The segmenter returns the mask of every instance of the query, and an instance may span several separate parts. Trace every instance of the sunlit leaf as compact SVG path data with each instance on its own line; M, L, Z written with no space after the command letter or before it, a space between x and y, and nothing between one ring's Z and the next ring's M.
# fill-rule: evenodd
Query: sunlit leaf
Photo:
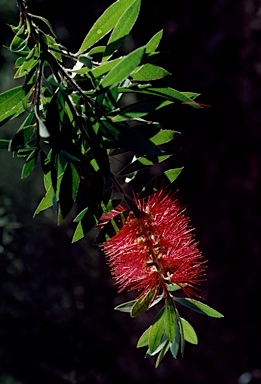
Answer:
M118 90L121 92L127 92L147 94L156 96L161 97L174 102L178 100L182 102L192 106L196 108L201 108L201 106L195 102L194 101L193 99L187 96L187 92L181 92L169 87L161 88L156 88L148 86L144 86L146 87L138 87L126 88L122 87Z
M94 24L84 39L80 48L77 54L79 54L85 51L93 45L108 33L116 24L121 16L133 1L134 0L118 0L105 10L105 11Z
M145 50L144 47L140 47L127 55L118 63L114 66L111 70L102 80L100 84L101 89L102 88L106 88L111 86L114 84L119 83L125 79L140 63L142 59Z
M39 151L35 150L31 152L27 158L25 163L22 169L21 178L25 178L33 171L35 167L37 162L38 152Z
M119 18L111 34L104 53L102 61L106 61L120 46L122 42L129 33L133 26L138 16L140 8L141 0L134 0L126 10L122 14Z
M137 343L137 348L143 347L148 345L149 341L149 336L151 329L152 326L150 326L150 327L146 329L140 337Z
M175 296L175 300L179 303L202 314L204 314L211 317L220 318L224 317L221 313L214 309L204 303L200 302L200 301L188 298L176 298Z
M18 87L8 90L0 94L0 126L10 119L21 114L24 110L23 100L27 94L28 92L28 88L22 86L18 86Z
M176 329L175 336L173 342L171 343L170 350L172 354L172 356L176 359L177 357L180 345L181 334L180 333L180 326L177 326Z
M139 81L150 81L160 79L171 74L168 71L163 68L153 64L148 63L143 65L139 68L139 69L131 74L131 76L134 80Z
M175 137L180 133L173 130L164 130L162 129L154 136L150 139L155 145L161 145L167 143L175 138Z
M101 63L101 65L95 67L89 72L95 77L93 78L98 78L103 75L107 73L116 65L124 59L124 57L121 57L107 62Z
M148 342L150 354L156 351L163 341L163 339L165 335L165 325L164 314L165 308L163 307L157 315L152 325L149 335L149 344Z
M184 335L184 339L188 342L195 345L198 344L198 339L196 333L194 329L188 321L183 318L180 318L183 330Z
M146 45L145 53L150 53L154 52L157 48L159 44L163 34L163 30L161 30L155 34L149 41Z
M27 57L23 60L23 64L18 68L14 76L14 78L18 78L24 76L28 73L35 67L36 67L39 62L40 56L38 46L35 46L29 53Z
M52 186L50 186L47 190L45 195L41 200L34 213L33 216L34 217L41 212L49 208L53 205L53 198L54 192Z
M170 343L166 341L165 345L163 347L160 351L158 356L156 360L155 367L156 368L158 367L163 358L166 354L168 351L170 347Z
M177 327L177 318L174 306L172 302L166 301L165 309L164 311L165 331L166 335L171 343L175 340L174 339Z

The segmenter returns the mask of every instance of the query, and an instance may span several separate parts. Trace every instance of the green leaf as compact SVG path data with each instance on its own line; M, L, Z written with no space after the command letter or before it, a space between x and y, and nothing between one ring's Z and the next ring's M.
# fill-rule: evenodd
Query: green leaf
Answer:
M34 125L30 125L28 126L24 126L20 128L14 136L11 141L10 149L11 151L15 151L19 149L19 148L23 148L28 142L30 139L32 135L35 130L35 126Z
M221 313L205 304L197 300L192 299L188 298L176 298L175 296L175 300L179 303L185 306L202 314L204 314L208 316L216 318L220 318L224 317Z
M153 53L157 48L159 44L163 34L163 30L161 30L155 34L149 41L146 45L145 53L147 54L149 53Z
M181 289L182 288L178 285L174 283L170 283L172 284L168 284L167 287L167 288L169 292L173 292Z
M23 101L28 92L28 87L19 86L6 91L0 94L0 126L10 119L21 114L24 110Z
M181 355L183 358L184 354L185 344L184 331L182 325L181 320L178 314L177 315L179 332L180 336L180 347Z
M48 47L48 49L51 53L58 61L62 62L62 56L61 52L63 51L64 53L65 49L65 48L59 45L53 37L49 35L44 35L43 38L45 42Z
M76 228L73 236L72 243L73 243L82 239L98 222L101 216L102 212L102 210L100 206L97 205L91 209L90 208L90 207L87 208L85 214L82 219L78 224Z
M27 57L24 59L23 64L19 67L14 76L14 78L18 78L24 76L35 67L36 67L39 62L40 56L39 50L38 46L35 46L29 53Z
M134 80L139 81L150 81L160 79L169 75L171 74L168 71L163 68L153 64L148 63L143 65L138 69L138 70L132 73L131 76Z
M35 19L35 18L40 20L45 24L46 24L50 31L53 36L56 37L55 33L49 21L45 18L41 16L35 15L31 15L31 17ZM49 35L44 35L47 36Z
M176 312L174 306L172 302L166 301L164 314L165 326L165 330L166 336L167 336L170 343L172 343L174 340L175 335L177 327L177 319Z
M198 343L198 339L196 333L194 329L188 321L183 318L180 318L180 319L182 326L184 335L184 339L188 342L192 344L197 345Z
M165 177L166 176L170 183L171 183L178 177L181 172L183 168L183 167L179 168L170 169L164 172Z
M174 340L171 344L170 349L171 352L173 357L176 359L178 354L180 342L181 337L180 330L180 326L177 326L175 334Z
M94 78L98 78L103 75L107 73L116 65L124 59L124 57L121 57L107 62L101 63L99 66L95 67L89 71L94 77Z
M178 177L181 172L183 168L182 166L182 168L168 169L158 176L153 177L142 189L141 193L140 194L140 198L145 195L147 195L153 192L154 192L160 188L162 188L162 185L171 183Z
M36 165L38 156L38 152L39 151L35 150L31 152L27 158L25 163L22 169L21 179L22 178L26 178L34 169Z
M102 88L106 88L118 83L122 82L140 63L142 59L144 52L144 47L140 47L127 55L118 63L114 66L111 70L102 80L100 84L101 89Z
M14 37L10 44L10 50L14 52L18 52L25 48L27 44L26 34L27 32L25 28L25 25L23 24L18 31Z
M114 310L115 310L126 313L130 313L134 304L135 304L136 300L131 300L133 301L126 302L119 305L114 308Z
M105 10L105 11L94 24L84 39L80 48L76 55L78 55L85 51L106 35L117 23L121 16L133 1L134 0L118 0Z
M139 298L134 305L130 313L131 317L135 317L139 315L143 312L147 310L152 302L153 299L155 294L155 289L152 289L147 293Z
M54 193L52 186L50 186L47 190L45 195L41 200L34 213L33 216L34 217L41 212L49 208L53 205L53 201Z
M164 340L163 341L165 334L165 322L164 317L165 308L163 307L157 315L152 325L149 336L149 344L148 342L149 348L149 352L151 353L155 352Z
M111 34L108 42L103 56L102 61L106 61L120 46L122 42L129 33L135 23L139 13L140 8L141 0L134 0L132 3L119 18Z
M149 336L152 326L150 326L150 327L146 329L140 337L137 343L137 348L143 347L148 345L149 341Z
M167 143L171 141L180 133L173 130L164 130L162 129L154 136L150 139L156 146L161 145Z
M188 92L181 92L169 87L161 88L155 88L147 86L146 87L124 88L125 87L119 88L119 92L130 92L146 94L152 95L164 98L170 101L176 102L174 101L178 100L182 102L186 103L196 108L200 108L202 107L198 104L191 98L187 96Z
M166 354L168 351L170 347L170 343L166 342L162 349L160 351L158 356L156 360L155 367L156 368L158 367L163 358Z

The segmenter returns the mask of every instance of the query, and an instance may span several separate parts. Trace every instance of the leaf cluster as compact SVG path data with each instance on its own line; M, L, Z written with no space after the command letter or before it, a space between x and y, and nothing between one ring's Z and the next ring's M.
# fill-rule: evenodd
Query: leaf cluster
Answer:
M164 298L162 294L154 299L154 289L135 300L118 305L115 309L121 312L129 313L131 317L135 317L155 306L164 299L164 304L157 314L153 322L143 333L140 337L137 343L137 348L146 347L147 351L145 357L152 357L157 355L155 366L157 368L165 355L169 350L176 360L179 352L184 355L185 342L196 345L198 344L198 340L197 335L192 325L185 319L180 316L177 304L180 304L201 314L216 318L223 318L222 314L216 310L198 300L174 296L171 292L179 290L179 286L172 283L169 287L169 295Z
M16 156L24 159L21 177L24 178L31 174L38 161L42 168L45 193L36 210L35 215L50 207L54 207L59 223L70 213L76 202L81 185L85 190L84 208L77 212L75 218L76 226L73 241L81 240L91 228L97 224L101 216L121 201L113 199L113 190L117 188L122 200L132 209L131 199L127 196L119 182L124 176L126 182L132 182L140 171L160 163L164 165L175 153L172 142L179 133L171 129L165 129L161 123L150 119L151 114L176 102L187 103L199 109L198 104L194 101L198 94L187 92L180 92L170 87L157 87L154 83L170 74L156 63L161 56L158 48L164 31L159 31L146 43L130 52L122 53L122 44L134 25L139 13L141 0L118 0L108 7L90 29L77 52L72 53L59 43L49 22L44 18L29 13L24 1L19 0L20 18L17 26L11 26L14 36L8 49L16 55L14 79L23 79L23 84L0 94L0 126L20 116L22 123L11 140L0 139L0 148L9 150ZM131 159L119 171L115 172L112 165L114 156L128 154ZM167 167L159 177L171 183L179 174L182 168L171 168ZM152 184L143 187L143 192L150 191ZM108 237L108 233L103 228L103 238ZM129 102L131 94L134 101Z

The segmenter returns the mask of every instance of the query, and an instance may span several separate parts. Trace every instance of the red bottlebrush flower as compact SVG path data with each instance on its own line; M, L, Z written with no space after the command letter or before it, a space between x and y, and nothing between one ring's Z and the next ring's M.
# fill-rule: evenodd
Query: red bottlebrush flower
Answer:
M174 283L180 286L187 296L198 296L196 291L205 274L205 263L194 239L188 218L176 198L161 189L147 199L141 199L136 201L140 214L136 217L131 211L123 226L116 235L101 245L108 259L112 274L119 287L119 292L127 288L131 290L139 290L141 295L145 294L154 288L157 295L161 291L167 295L167 284ZM115 216L116 211L114 210L111 217ZM125 210L122 206L118 211ZM107 220L109 215L106 215Z

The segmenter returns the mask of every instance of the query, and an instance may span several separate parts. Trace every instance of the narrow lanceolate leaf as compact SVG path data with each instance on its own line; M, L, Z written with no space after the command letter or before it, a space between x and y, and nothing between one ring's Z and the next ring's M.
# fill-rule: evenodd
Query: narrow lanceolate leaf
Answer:
M194 101L191 97L188 97L187 92L181 92L169 87L161 88L147 87L127 88L121 87L123 88L119 88L119 92L124 92L128 93L130 92L135 93L139 93L152 95L165 98L166 99L174 102L177 100L192 106L196 108L201 108L201 106Z
M179 332L180 336L180 347L181 355L183 358L184 354L185 344L184 331L182 325L181 320L179 316L179 315L177 316Z
M146 54L155 52L159 44L163 34L163 30L161 30L155 34L149 41L146 45L145 54L146 52Z
M18 130L16 134L14 136L11 141L10 150L13 151L20 149L18 148L23 148L30 139L35 129L35 126L33 125L28 125L30 126L25 126Z
M167 336L170 343L172 343L174 340L175 335L177 327L177 318L175 309L173 303L167 301L165 307L164 316L165 326L165 330L166 336Z
M202 314L204 314L211 317L220 318L224 317L221 313L205 304L197 300L192 299L188 298L175 298L176 301L185 306Z
M89 71L94 77L95 78L97 78L107 73L116 65L121 61L124 59L122 58L116 58L118 59L111 60L107 62L103 63L102 62L99 66L95 67Z
M153 289L146 294L142 296L137 300L132 309L130 315L132 316L130 317L135 317L139 315L148 309L153 299L155 293L155 289Z
M121 16L134 0L118 0L109 7L105 11L95 23L84 39L80 48L77 54L79 54L85 51L92 46L107 34L116 24Z
M22 169L21 178L26 178L34 169L36 165L38 156L38 152L39 151L35 150L30 153L30 154L27 158L25 163Z
M23 76L25 75L35 67L39 62L40 55L39 51L38 46L35 46L29 53L28 55L23 62L23 63L17 70L14 76L14 78L18 78Z
M137 300L131 300L133 301L126 302L119 305L114 308L116 310L120 312L129 313L131 312L132 308L136 301Z
M108 42L103 56L102 61L106 61L120 46L122 42L129 33L133 26L138 16L140 8L141 0L134 0L132 3L125 11L119 19L112 32Z
M155 319L152 325L149 336L149 352L152 353L156 351L163 341L165 334L165 327L164 314L165 308L163 307L158 314Z
M167 143L171 141L177 136L178 132L177 132L173 130L164 130L162 129L154 136L150 139L155 145L161 145Z
M166 342L162 349L160 351L156 360L155 367L156 368L158 367L163 358L166 354L168 351L170 347L170 343L168 342Z
M180 328L181 327L177 326L175 334L174 340L171 344L170 349L171 352L173 357L176 359L178 354L180 343L181 336L180 332Z
M180 318L181 324L183 329L184 339L188 342L192 344L198 344L198 339L196 333L194 329L188 321L183 318Z
M140 63L142 59L144 52L144 47L141 47L133 51L123 58L119 63L115 65L112 69L103 79L100 84L101 89L102 88L106 88L118 83L122 82Z
M151 326L145 330L139 339L137 344L137 348L143 347L148 345L149 341L149 336L151 329L152 326Z
M148 63L143 65L139 68L139 69L131 74L131 76L134 80L139 81L150 81L160 79L169 75L171 74L168 71L163 68L153 64Z
M35 211L33 217L34 217L41 212L51 207L52 207L53 203L53 199L54 193L52 186L50 186L47 190L45 195L40 202Z
M24 111L23 100L27 93L28 89L22 86L18 86L18 87L12 89L4 92L0 94L0 126L10 119L20 114Z

